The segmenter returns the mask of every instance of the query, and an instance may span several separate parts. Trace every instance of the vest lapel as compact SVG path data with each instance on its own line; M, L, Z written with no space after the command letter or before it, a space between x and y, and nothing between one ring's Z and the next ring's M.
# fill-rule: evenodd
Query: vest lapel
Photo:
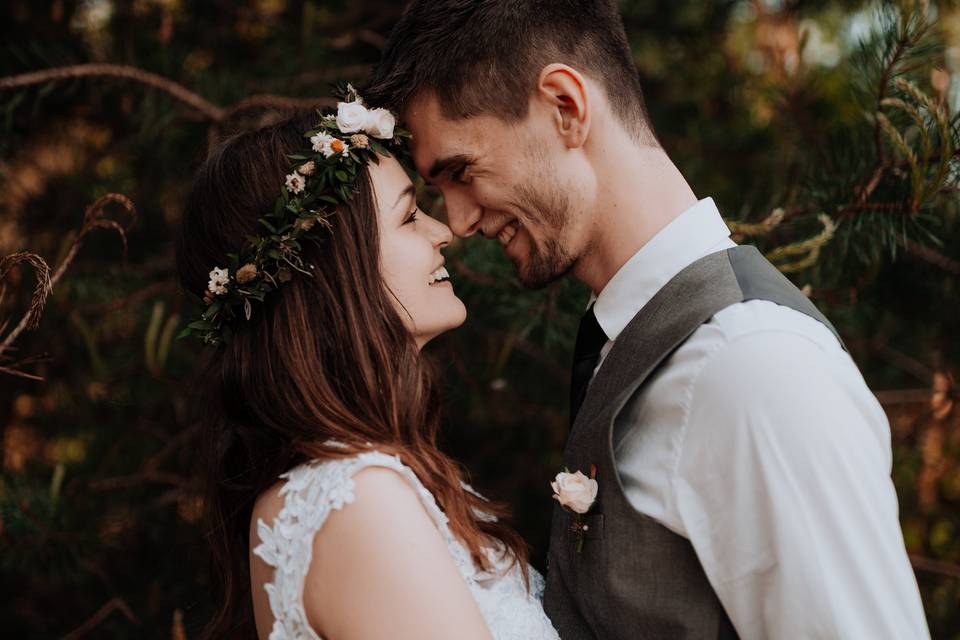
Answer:
M586 428L603 414L617 412L654 369L719 309L742 300L742 294L733 277L716 278L717 273L731 272L726 250L707 256L693 263L667 284L638 312L618 337L592 382L568 439L568 448ZM699 304L684 304L680 301L696 300ZM605 418L599 423L607 423Z

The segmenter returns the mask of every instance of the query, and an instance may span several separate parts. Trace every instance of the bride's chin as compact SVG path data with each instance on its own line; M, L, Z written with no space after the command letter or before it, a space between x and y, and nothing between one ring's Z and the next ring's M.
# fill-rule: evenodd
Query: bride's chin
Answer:
M450 309L449 317L445 316L438 324L436 329L428 334L422 334L414 336L419 348L422 349L425 345L446 332L459 328L465 322L467 315L466 307L459 298L456 298L456 306Z
M461 310L457 317L457 322L453 328L457 328L463 325L468 315L467 310L463 302L457 297L457 301Z

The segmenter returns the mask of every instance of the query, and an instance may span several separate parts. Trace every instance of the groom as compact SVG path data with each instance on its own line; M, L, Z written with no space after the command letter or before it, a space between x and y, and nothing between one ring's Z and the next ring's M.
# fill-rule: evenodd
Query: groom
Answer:
M600 490L596 501L582 520L555 508L544 606L563 638L924 638L929 636L916 583L899 528L887 420L832 326L808 300L752 247L737 247L711 198L698 199L655 137L619 14L609 0L415 0L396 27L366 99L399 111L413 133L412 150L417 169L444 194L450 225L459 236L480 235L501 244L524 285L538 288L570 273L595 292L578 332L571 396L572 426L564 458L570 470L594 471Z

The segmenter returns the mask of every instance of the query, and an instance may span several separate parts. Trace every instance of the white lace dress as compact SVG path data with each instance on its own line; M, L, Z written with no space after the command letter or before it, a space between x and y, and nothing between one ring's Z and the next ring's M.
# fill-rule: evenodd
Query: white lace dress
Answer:
M531 592L526 591L519 567L508 568L509 562L505 560L498 564L496 571L484 572L475 567L468 551L454 536L448 526L448 519L411 469L402 464L398 457L372 451L348 459L305 463L282 475L286 482L279 492L285 501L272 527L259 518L257 528L260 544L252 551L275 569L273 581L264 585L275 620L268 640L321 640L307 621L303 605L304 580L311 561L314 536L333 509L340 509L354 500L353 475L366 466L379 466L396 470L414 488L444 539L495 640L535 640L560 638L542 609L543 577L530 567Z

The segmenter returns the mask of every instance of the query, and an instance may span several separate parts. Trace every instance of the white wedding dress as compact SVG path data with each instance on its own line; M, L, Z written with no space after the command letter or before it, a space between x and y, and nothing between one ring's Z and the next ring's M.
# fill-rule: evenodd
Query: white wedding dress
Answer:
M342 460L308 462L282 475L286 482L280 491L285 503L271 527L260 518L256 526L260 542L253 552L275 569L273 581L265 585L271 609L275 619L269 640L321 640L308 623L303 605L304 580L311 561L314 536L332 510L343 508L354 500L353 475L366 466L379 466L395 470L413 487L446 543L495 640L558 640L558 635L542 609L543 577L530 567L531 592L526 591L518 565L509 566L509 560L499 560L494 571L483 571L474 566L469 552L454 536L448 526L448 519L411 469L402 464L398 457L372 451ZM490 548L487 555L495 561L497 554Z

